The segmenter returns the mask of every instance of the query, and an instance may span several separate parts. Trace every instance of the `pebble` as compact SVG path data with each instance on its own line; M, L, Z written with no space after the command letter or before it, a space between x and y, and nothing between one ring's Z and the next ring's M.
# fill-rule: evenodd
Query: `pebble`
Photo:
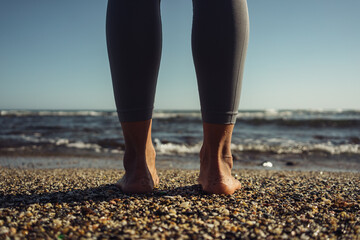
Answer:
M184 202L180 204L180 207L184 208L188 208L190 206L190 202Z
M187 239L309 239L317 238L326 239L356 239L360 233L360 173L301 172L266 170L237 170L232 172L244 187L231 196L206 194L197 183L198 171L192 170L159 170L160 186L151 193L145 194L124 194L114 185L124 172L120 170L104 169L66 169L32 170L0 168L0 239L22 239L26 238L53 239Z
M7 234L10 230L9 229L8 227L4 226L3 225L0 229L0 236L3 235Z
M261 164L263 167L272 168L273 167L273 163L269 161L266 161Z

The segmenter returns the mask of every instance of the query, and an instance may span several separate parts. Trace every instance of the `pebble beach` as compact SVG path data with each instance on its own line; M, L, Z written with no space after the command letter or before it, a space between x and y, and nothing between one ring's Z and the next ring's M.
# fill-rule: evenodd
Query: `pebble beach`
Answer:
M124 194L114 184L123 174L124 170L98 169L20 169L0 168L0 239L182 239L360 239L360 173L322 172L316 171L236 170L232 172L244 187L231 196L206 194L197 183L198 170L159 170L160 186L151 193L145 194Z

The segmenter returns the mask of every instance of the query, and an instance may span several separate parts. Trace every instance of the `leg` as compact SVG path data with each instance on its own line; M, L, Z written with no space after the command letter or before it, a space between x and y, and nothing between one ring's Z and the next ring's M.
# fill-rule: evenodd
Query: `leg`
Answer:
M212 193L220 193L231 194L236 190L240 188L240 183L231 176L232 160L230 148L232 131L235 123L238 109L243 71L248 41L249 29L249 23L247 5L246 0L193 0L194 12L192 38L192 48L198 83L204 131L204 141L200 156L201 162L199 181L205 191Z
M159 182L155 167L155 153L151 139L151 120L161 53L161 30L160 7L160 0L109 0L107 13L106 30L108 52L116 105L124 136L125 144L124 166L126 172L124 176L118 183L118 184L124 192L134 192L138 193L151 191Z
M161 30L160 7L160 0L109 0L108 5L106 24L106 32L108 52L114 92L116 105L120 121L129 122L149 120L152 116L152 111L160 62L162 41Z

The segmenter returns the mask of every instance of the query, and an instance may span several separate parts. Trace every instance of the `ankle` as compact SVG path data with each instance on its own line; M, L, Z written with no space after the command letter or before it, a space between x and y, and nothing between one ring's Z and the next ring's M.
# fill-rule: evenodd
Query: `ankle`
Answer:
M129 144L125 146L125 156L128 156L132 158L133 159L139 159L155 157L156 154L155 149L152 144L152 142L149 143L148 142L145 146L139 147L141 146L131 145Z
M231 151L230 146L226 146L222 148L220 148L208 146L204 144L201 149L200 152L200 160L205 163L206 162L207 164L212 163L227 163L232 165L233 158L232 155Z
M121 122L122 129L124 137L125 143L125 154L134 158L143 158L149 157L153 155L154 149L151 138L151 127L152 121L150 118L149 120L136 122Z
M155 150L152 146L152 148L149 148L145 151L137 151L133 149L126 149L125 152L123 159L123 164L126 171L138 171L136 170L144 171L155 168L155 159L156 155Z
M231 149L231 145L229 144L219 144L213 145L215 144L209 144L204 141L204 142L201 149L200 154L205 156L209 158L227 158L232 156Z
M231 153L230 148L226 147L226 149L214 148L208 147L210 146L203 145L200 152L200 175L203 176L203 174L211 179L216 179L220 181L220 179L228 178L231 174L231 170L233 166L233 159Z

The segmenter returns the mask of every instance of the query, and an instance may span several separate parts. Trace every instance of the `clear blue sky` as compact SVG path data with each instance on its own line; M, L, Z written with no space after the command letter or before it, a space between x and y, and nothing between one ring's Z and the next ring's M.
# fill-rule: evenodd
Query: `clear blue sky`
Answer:
M287 108L360 108L360 0L308 0L300 1L278 0L274 1L248 0L250 19L250 39L240 104L240 109ZM107 0L63 0L59 1L39 0L34 1L22 0L1 0L0 5L0 109L115 109L107 55L105 37L105 21ZM200 109L194 68L192 59L190 40L192 17L192 0L162 0L163 50L155 105L156 109Z

